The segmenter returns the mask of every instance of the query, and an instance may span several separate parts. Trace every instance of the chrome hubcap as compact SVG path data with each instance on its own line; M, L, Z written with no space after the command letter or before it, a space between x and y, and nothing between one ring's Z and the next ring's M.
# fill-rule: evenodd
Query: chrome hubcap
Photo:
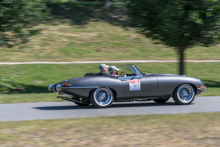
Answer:
M112 100L112 95L111 91L105 88L99 88L101 89L97 89L97 91L95 93L95 99L96 103L100 105L101 106L105 106L109 104Z
M178 93L178 97L181 102L186 103L190 102L194 97L195 94L193 88L189 85L183 85L179 87Z
M180 94L182 99L186 99L189 95L187 90L186 89L182 89L184 90L181 90Z
M99 92L98 95L99 100L102 101L105 99L106 95L107 94L103 92Z

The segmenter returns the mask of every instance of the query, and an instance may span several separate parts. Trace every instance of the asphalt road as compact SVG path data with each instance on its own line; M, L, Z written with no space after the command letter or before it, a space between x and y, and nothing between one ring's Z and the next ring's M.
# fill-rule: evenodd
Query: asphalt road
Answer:
M28 120L49 119L53 119L76 118L88 117L107 116L130 115L158 114L172 114L185 113L208 112L220 112L220 96L214 96L210 97L196 97L194 101L191 105L176 105L172 98L165 104L157 104L152 101L142 102L134 102L126 103L122 102L114 103L110 108L100 109L95 108L91 106L84 107L80 107L71 102L52 102L30 103L8 104L0 104L0 121L13 121Z

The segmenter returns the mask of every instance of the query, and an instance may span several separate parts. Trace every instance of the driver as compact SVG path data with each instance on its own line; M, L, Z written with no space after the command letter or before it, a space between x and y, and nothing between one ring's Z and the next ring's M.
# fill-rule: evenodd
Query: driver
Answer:
M119 76L118 73L119 69L115 66L110 66L109 69L110 75L113 76Z
M119 69L115 66L111 66L110 65L109 70L111 76L119 77L121 75L118 75L118 71L121 69ZM126 74L123 76L126 77Z

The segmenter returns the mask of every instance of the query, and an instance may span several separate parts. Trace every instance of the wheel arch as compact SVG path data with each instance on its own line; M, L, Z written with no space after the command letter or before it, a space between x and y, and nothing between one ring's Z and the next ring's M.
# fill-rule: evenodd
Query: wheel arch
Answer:
M94 89L90 90L90 92L89 92L89 97L88 97L89 100L89 97L91 96L92 91L96 90L97 88L94 88ZM98 87L99 88L99 87Z
M117 95L117 93L114 89L110 88L109 88L114 94L114 99L116 99Z
M180 85L187 84L193 87L193 88L195 92L195 96L197 92L197 89L195 85L191 83L182 83L178 85L177 85L173 91L172 95L173 95L175 91Z
M113 92L115 97L114 96L114 100L117 96L117 94L116 90L113 89L108 87L97 87L100 88L108 88ZM93 91L97 89L98 88L96 88L92 89L89 93L89 98L92 92Z

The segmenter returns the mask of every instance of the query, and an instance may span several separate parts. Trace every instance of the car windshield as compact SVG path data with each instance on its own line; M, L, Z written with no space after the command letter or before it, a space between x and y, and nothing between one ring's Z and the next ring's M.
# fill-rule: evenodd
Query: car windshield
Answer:
M134 65L138 74L141 75L143 75L143 73Z
M132 65L117 65L119 66L115 66L119 69L118 73L125 72L127 74L135 74L135 73L132 68Z
M121 65L115 66L119 69L118 73L125 72L127 74L132 75L136 75L136 73L140 75L141 74L142 74L139 69L135 66L136 72L134 71L132 67L134 65L127 64L129 65Z

